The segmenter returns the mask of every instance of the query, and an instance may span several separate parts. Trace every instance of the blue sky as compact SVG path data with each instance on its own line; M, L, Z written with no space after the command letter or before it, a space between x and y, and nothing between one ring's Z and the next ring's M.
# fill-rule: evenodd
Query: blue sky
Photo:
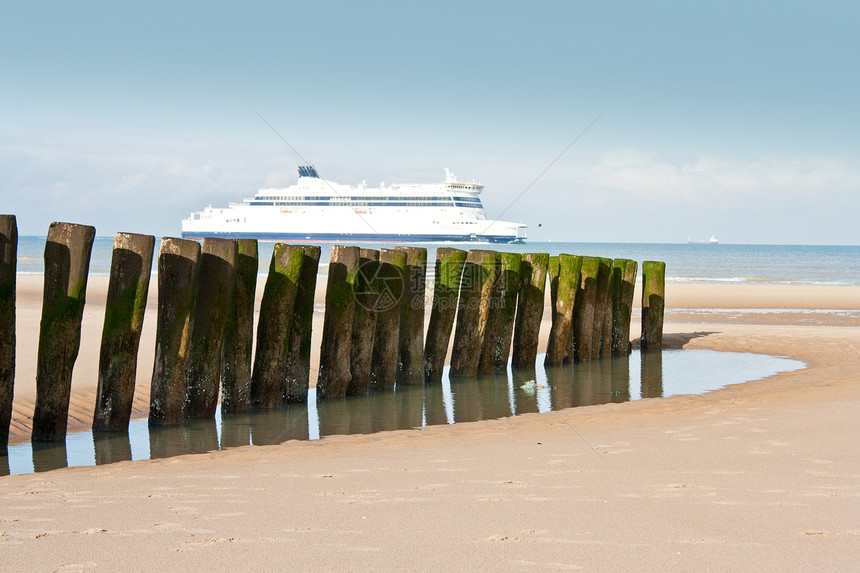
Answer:
M343 183L440 181L444 166L486 185L483 200L489 217L499 214L595 117L601 117L504 215L528 223L533 240L677 242L716 234L723 242L860 244L860 94L858 5L847 2L644 2L418 3L307 3L174 3L41 2L6 6L0 26L0 211L17 214L21 234L44 234L53 219L94 224L102 237L120 230L177 236L181 219L194 209L241 200L261 186L293 183L298 159L256 114L260 114L327 178Z

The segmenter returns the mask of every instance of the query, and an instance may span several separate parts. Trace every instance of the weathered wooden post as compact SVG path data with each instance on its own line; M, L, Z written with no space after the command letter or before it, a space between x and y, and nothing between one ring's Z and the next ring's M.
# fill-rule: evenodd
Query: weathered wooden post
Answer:
M16 284L18 235L15 215L0 215L0 456L4 455L6 451L11 420L15 373L16 331Z
M36 386L37 392L32 431L32 442L42 442L65 440L66 433L73 367L80 347L81 329L91 251L96 228L90 226L55 222L50 224L45 249L44 289L37 363Z
M499 269L492 299L487 332L485 336L478 369L478 374L488 374L506 371L508 359L510 354L518 294L520 286L520 276L521 256L517 253L509 253L501 252L499 256Z
M552 326L550 332L545 360L545 366L557 366L563 364L567 349L575 305L578 298L581 276L581 268L583 264L583 257L561 254L558 257L558 271L556 300L552 310L553 314Z
M379 250L361 248L359 255L359 269L355 283L355 305L351 338L351 348L350 365L351 379L347 389L347 395L366 394L370 384L370 373L377 314L375 308L379 293L378 292Z
M513 348L512 367L522 369L534 369L539 342L539 335L544 309L546 277L549 258L548 254L542 253L523 254L520 270L521 285L518 297L518 305L513 340Z
M253 407L259 409L270 409L281 406L283 394L282 385L287 374L287 356L290 330L294 320L294 307L304 259L304 249L300 246L277 243L274 248L262 299L257 334L257 345L250 387L250 402Z
M598 269L594 307L594 314L591 345L591 358L594 359L598 358L602 355L601 348L608 304L610 300L609 291L612 263L612 259L604 258L598 258Z
M303 245L302 268L294 305L292 326L290 330L288 343L286 375L283 386L284 401L288 403L306 403L309 385L312 328L318 268L321 250L319 246Z
M497 252L488 250L469 250L461 279L455 332L452 352L450 374L451 378L460 377L473 377L477 375L479 362L491 307L494 284L497 276L499 256Z
M592 356L592 346L598 274L600 266L600 259L593 257L583 257L581 268L580 296L577 297L574 313L574 360L578 362L590 360Z
M612 355L625 355L630 353L630 326L637 269L636 261L625 259L616 259L613 264L612 281L613 285L612 292L613 319L612 326L611 351Z
M126 233L116 233L114 243L100 350L98 385L93 425L93 432L116 431L127 431L132 408L136 379L136 371L139 345L146 307L154 246L155 236Z
M197 291L191 337L189 367L187 378L187 397L184 417L189 418L213 418L216 410L221 384L222 356L225 326L233 311L238 247L235 240L219 238L203 238L197 285Z
M458 289L467 253L459 249L442 247L436 250L436 256L433 300L424 349L425 370L424 371L426 379L436 381L441 380L452 332L456 312Z
M371 390L385 390L393 388L396 382L399 352L401 305L405 289L406 271L406 252L387 249L381 249L379 256L378 286L379 294L376 305L377 319L371 367Z
M228 315L224 331L223 358L221 375L222 383L222 412L246 412L250 406L250 385L252 365L254 307L258 268L258 245L256 239L237 239L238 248L235 279L233 312Z
M189 357L189 347L194 310L200 246L196 241L166 237L162 238L158 263L158 312L155 354L150 396L149 426L177 425L181 423L186 397L186 379Z
M359 247L333 245L331 252L326 293L326 305L320 355L320 365L317 386L318 398L330 398L343 397L351 379L350 364L352 325L355 303L353 287L358 273L359 259Z
M662 349L663 322L665 302L665 262L644 261L642 266L643 276L642 299L642 315L641 350L658 350Z
M404 285L404 294L401 306L401 320L399 332L400 340L397 379L398 384L421 384L424 379L423 351L424 347L425 284L426 278L427 250L422 247L396 247L396 249L406 253L406 273Z

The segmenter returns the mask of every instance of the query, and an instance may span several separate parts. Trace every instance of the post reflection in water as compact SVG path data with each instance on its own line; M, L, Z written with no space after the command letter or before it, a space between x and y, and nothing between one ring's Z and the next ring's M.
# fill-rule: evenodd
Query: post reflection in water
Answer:
M291 440L307 440L310 436L308 406L301 404L288 404L279 408L255 411L250 414L250 425L251 443L258 446L263 445L275 445ZM222 432L225 425L222 420Z
M619 403L629 401L631 397L630 390L630 358L627 354L620 356L613 356L610 361L611 374L610 393L610 402Z
M662 352L658 350L656 351L644 351L640 353L641 365L640 369L641 393L641 398L659 398L663 396L663 383Z
M251 420L252 416L250 412L226 412L221 409L221 439L220 448L225 448L246 446L251 444Z
M62 442L50 442L46 443L40 442L32 442L32 453L34 472L41 472L68 467L66 443L64 439Z
M132 454L131 445L128 432L92 432L95 455L95 461L96 465L108 464L132 459Z
M445 368L442 379L414 385L399 385L392 390L365 395L317 401L314 388L309 391L307 404L292 404L271 410L246 413L220 413L210 420L187 420L175 427L148 427L144 420L132 424L128 432L90 434L82 431L63 443L17 444L9 447L7 456L0 456L0 475L25 472L28 458L32 457L34 471L39 472L65 467L72 461L76 465L102 464L131 459L134 447L136 459L146 459L144 444L148 441L150 458L154 459L242 446L279 444L291 440L305 440L340 434L360 434L475 421L611 402L623 402L635 398L656 398L665 394L699 392L715 389L707 379L731 366L738 372L737 362L747 369L754 365L752 361L775 359L756 355L734 355L705 351L636 352L629 356L617 356L555 367L509 370L501 374L451 381ZM688 365L695 358L697 377L686 375L679 381L675 372L689 372L689 368L678 369L678 364ZM723 376L716 387L735 382ZM665 357L669 379L664 381L663 363ZM638 395L635 379L639 375Z

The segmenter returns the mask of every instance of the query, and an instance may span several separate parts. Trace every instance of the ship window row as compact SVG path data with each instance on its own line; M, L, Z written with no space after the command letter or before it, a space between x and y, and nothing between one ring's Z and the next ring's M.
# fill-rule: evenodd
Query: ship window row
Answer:
M402 207L417 206L450 207L453 203L447 200L437 200L435 201L395 201L391 202L385 201L301 201L251 201L249 205L256 206L322 206L345 207L380 207L397 206ZM454 201L453 205L457 207L482 209L481 203L466 202Z
M441 201L450 202L452 199L457 200L471 200L472 198L465 197L433 196L405 196L401 195L397 196L310 196L304 195L300 197L290 196L261 196L255 197L255 201L318 201L346 202L353 201Z

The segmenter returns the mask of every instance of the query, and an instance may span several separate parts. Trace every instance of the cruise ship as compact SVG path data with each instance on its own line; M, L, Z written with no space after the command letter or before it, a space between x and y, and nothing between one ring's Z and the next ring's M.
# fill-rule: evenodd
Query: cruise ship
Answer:
M397 184L368 187L364 181L358 186L343 185L321 178L314 166L300 166L298 182L287 188L261 188L255 196L222 208L209 206L182 220L182 237L197 239L207 237L240 238L281 241L420 242L469 242L506 243L523 242L526 238L526 224L487 219L480 198L483 188L482 184L460 182L454 173L445 168L445 181L433 184Z

